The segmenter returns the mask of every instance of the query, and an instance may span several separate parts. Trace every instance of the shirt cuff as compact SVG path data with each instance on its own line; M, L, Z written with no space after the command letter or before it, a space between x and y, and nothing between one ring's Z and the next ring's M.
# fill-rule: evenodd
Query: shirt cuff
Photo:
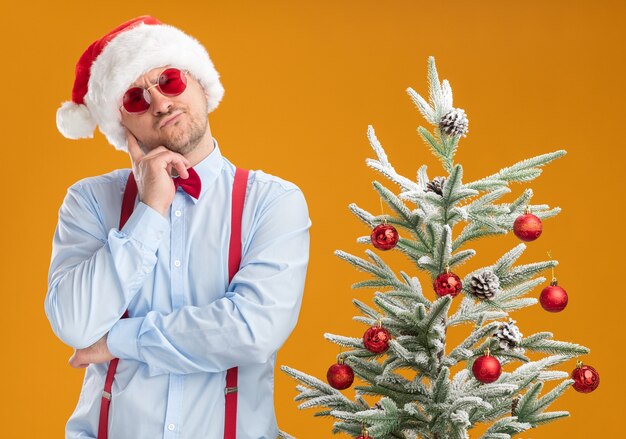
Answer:
M138 342L140 329L144 319L143 317L135 317L131 318L122 318L112 327L107 336L107 346L110 352L114 357L122 359L141 361L139 354Z
M157 211L146 204L140 201L135 208L133 212L121 230L125 235L139 242L145 247L155 254L163 237L169 232L170 226L169 221Z

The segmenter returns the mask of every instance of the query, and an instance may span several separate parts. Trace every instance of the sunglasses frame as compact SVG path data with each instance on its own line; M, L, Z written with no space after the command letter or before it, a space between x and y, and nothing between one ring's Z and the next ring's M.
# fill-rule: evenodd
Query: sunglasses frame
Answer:
M178 96L185 92L187 87L187 83L189 71L176 68L177 67L167 67L160 71L156 79L156 82L148 87L135 86L128 88L122 97L122 105L120 105L119 109L124 111L130 115L140 115L145 113L149 110L152 105L152 101L149 102L149 106L145 110L137 112L131 112L127 110L124 106L123 101L124 97L128 91L137 88L143 89L149 93L151 97L150 89L156 87L163 96L169 97L173 97ZM178 70L182 75L180 76L184 77L185 88L181 92L177 94L167 94L162 91L159 85L159 82L162 74L166 71L171 69Z

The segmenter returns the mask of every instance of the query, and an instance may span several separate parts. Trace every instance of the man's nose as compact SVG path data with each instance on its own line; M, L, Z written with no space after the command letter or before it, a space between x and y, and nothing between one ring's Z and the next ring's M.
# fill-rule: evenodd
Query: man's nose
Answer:
M150 90L152 102L151 109L154 115L157 116L169 113L173 105L173 103L170 97L164 95L155 87Z

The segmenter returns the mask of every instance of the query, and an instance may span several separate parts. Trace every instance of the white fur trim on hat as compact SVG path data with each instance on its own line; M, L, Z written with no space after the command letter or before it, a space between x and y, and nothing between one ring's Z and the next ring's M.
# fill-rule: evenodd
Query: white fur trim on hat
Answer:
M187 70L198 80L208 95L208 111L215 109L223 97L224 89L219 79L219 75L210 59L206 50L197 40L174 27L165 24L147 25L143 23L119 34L107 44L91 66L87 93L84 100L100 130L116 149L127 151L127 147L124 129L121 123L120 107L124 93L137 78L155 68L167 65Z
M93 118L88 108L82 104L77 104L71 101L63 102L61 107L57 111L56 118L57 128L65 137L70 139L89 138L93 138L94 131L96 126L96 122Z

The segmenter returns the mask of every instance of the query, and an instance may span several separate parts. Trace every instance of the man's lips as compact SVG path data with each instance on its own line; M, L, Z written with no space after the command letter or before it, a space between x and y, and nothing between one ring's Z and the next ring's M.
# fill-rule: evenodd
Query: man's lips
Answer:
M171 115L171 116L163 120L159 126L159 128L162 128L168 125L177 119L183 112L181 111Z

